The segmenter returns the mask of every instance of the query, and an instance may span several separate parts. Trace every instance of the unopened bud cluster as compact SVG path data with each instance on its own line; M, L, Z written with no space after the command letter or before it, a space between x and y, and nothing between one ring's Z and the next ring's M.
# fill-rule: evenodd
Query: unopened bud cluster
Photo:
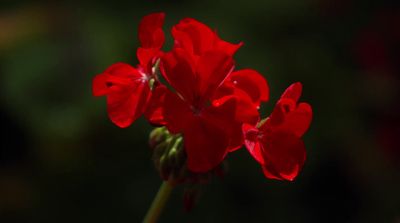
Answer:
M188 170L186 163L186 153L184 148L183 137L179 134L172 134L164 127L155 128L150 134L149 141L150 148L153 150L153 159L155 167L159 172L162 179L168 181L173 184L187 183L192 184L204 184L209 182L213 175L223 177L226 167L225 161L211 171L203 173L195 173Z

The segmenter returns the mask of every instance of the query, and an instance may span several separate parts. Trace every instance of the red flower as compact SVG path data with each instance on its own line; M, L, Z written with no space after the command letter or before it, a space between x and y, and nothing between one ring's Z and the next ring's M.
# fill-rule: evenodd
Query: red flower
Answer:
M233 55L240 47L243 43L234 44L224 41L219 38L217 34L204 24L194 19L190 18L186 18L181 20L178 24L173 27L171 31L175 41L175 47L181 47L183 48L195 56L201 55L208 51L212 50L216 50L224 52L228 55Z
M98 96L107 96L107 108L110 119L119 127L127 127L144 112L150 123L166 127L173 134L182 134L187 158L187 168L193 172L206 172L218 166L228 153L240 148L244 143L251 154L262 166L265 176L272 179L293 180L301 169L305 160L305 149L301 138L310 125L312 114L311 106L306 103L297 103L302 91L301 83L294 83L285 91L276 105L270 117L256 125L259 120L258 110L260 103L269 100L269 89L267 81L256 70L246 69L233 72L234 66L233 55L242 44L232 44L220 39L217 34L205 25L193 19L184 19L172 28L172 34L175 40L173 50L165 54L160 50L165 40L163 31L164 13L155 13L144 17L139 26L139 38L141 46L136 50L139 64L136 68L124 63L115 63L93 79L93 95ZM168 86L164 85L158 79L156 69L158 65Z
M251 154L262 166L263 172L267 178L292 181L298 174L304 163L306 156L304 145L301 136L305 133L309 126L312 118L312 110L310 105L306 103L297 103L302 91L302 85L298 83L293 84L285 91L276 105L270 117L263 122L259 123L257 127L247 124L243 124L243 130L245 137L245 143L246 147Z
M93 96L107 96L107 108L109 117L113 123L122 128L127 127L139 117L145 111L151 92L149 82L154 76L152 68L161 54L160 49L164 42L164 34L161 28L165 17L164 13L155 13L144 17L140 23L139 28L139 39L141 43L141 47L137 49L137 54L140 64L136 68L124 63L117 63L107 68L105 72L96 76L93 81Z
M240 132L241 124L245 121L249 121L256 122L258 118L258 113L246 94L229 95L219 98L213 98L216 91L232 70L234 65L232 57L223 52L216 50L207 51L196 59L188 52L181 48L174 48L172 52L166 53L162 59L162 63L161 70L165 78L174 89L175 93L166 88L162 88L164 92L164 100L156 102L162 106L164 116L168 130L172 133L182 133L184 138L184 144L187 155L187 164L189 169L194 172L206 172L217 166L221 162L232 147L236 147L238 145L233 145L235 133Z

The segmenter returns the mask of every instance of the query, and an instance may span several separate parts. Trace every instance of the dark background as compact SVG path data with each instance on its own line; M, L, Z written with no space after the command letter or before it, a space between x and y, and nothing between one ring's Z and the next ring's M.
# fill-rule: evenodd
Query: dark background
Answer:
M400 12L399 1L331 0L278 0L232 1L212 0L192 1L139 1L98 3L94 1L63 3L48 1L35 1L3 2L0 7L0 124L2 130L0 156L0 222L141 222L161 182L150 159L152 154L147 145L147 137L152 127L142 118L126 129L120 129L112 124L107 117L105 99L91 96L91 79L108 66L119 61L136 65L137 27L141 17L152 12L163 11L167 13L165 29L168 37L165 49L169 49L171 40L169 29L183 17L193 17L216 29L222 38L232 42L244 41L244 45L235 56L238 68L253 68L262 73L268 80L271 90L271 100L262 110L263 116L268 115L279 96L292 82L301 81L304 86L303 100L313 105L314 117L311 127L304 137L308 158L303 170L295 182L282 182L265 179L259 166L244 149L228 155L229 171L224 179L215 179L205 187L198 205L189 214L183 210L182 187L176 188L159 222L400 222L400 105L399 101L400 49Z

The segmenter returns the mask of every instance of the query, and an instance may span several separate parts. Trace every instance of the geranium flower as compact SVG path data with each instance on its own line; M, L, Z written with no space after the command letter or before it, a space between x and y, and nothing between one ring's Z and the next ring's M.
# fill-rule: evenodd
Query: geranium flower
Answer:
M107 110L111 121L121 128L129 127L142 113L152 125L159 126L150 133L149 145L153 152L153 161L164 182L143 222L155 222L173 186L179 184L195 185L207 183L212 175L221 175L224 171L224 159L227 154L241 148L244 144L249 152L261 165L266 178L292 181L303 166L306 154L301 138L310 125L313 111L308 103L298 103L302 88L300 83L292 84L282 95L269 118L260 121L259 110L260 104L269 100L269 85L260 73L251 69L235 70L233 56L243 43L233 44L223 40L207 26L191 18L183 19L171 29L174 42L172 50L166 53L160 51L166 38L162 29L165 13L155 13L143 17L139 25L138 37L140 44L136 52L139 64L135 67L125 63L115 63L93 79L93 95L107 97ZM196 193L195 186L184 195L185 206L189 209L193 206Z
M187 163L188 169L194 172L205 172L210 170L218 165L222 161L233 145L235 129L239 131L243 122L250 122L255 123L258 118L258 114L257 110L253 105L249 97L245 94L237 94L229 95L219 98L213 98L216 91L233 69L234 63L232 57L224 52L216 50L207 51L196 59L191 54L182 48L176 47L173 51L165 54L162 59L161 70L165 78L174 90L174 92L165 87L161 88L164 92L164 97L158 97L164 99L156 102L163 107L163 112L167 128L172 133L183 133L184 145L187 155Z
M161 55L160 49L164 42L164 34L162 30L165 14L163 13L156 13L145 16L141 21L139 27L139 38L141 46L137 51L137 56L140 64L136 68L124 63L116 63L106 69L103 73L96 76L93 81L93 96L107 96L107 109L109 117L113 123L122 128L128 127L133 122L145 111L148 101L151 96L150 86L149 82L154 76L152 69L156 61Z
M306 156L305 148L301 137L308 130L312 117L312 110L310 105L306 103L298 103L302 90L302 86L299 82L290 86L282 95L269 118L261 122L256 126L248 124L243 124L243 132L245 136L245 146L253 157L261 164L264 174L267 178L293 181L303 166Z

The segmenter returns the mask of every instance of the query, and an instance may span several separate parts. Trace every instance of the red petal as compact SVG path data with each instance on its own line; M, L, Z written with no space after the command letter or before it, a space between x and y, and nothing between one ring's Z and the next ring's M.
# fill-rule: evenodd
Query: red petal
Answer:
M128 64L119 62L121 63L116 63L107 68L104 72L114 76L121 77L123 77L133 79L141 78L142 76L136 69Z
M122 128L127 127L143 113L147 102L150 95L150 91L148 83L141 73L131 66L123 63L117 63L107 68L103 74L98 75L93 82L93 91L94 95L107 95L107 106L108 114L113 123Z
M188 104L184 101L176 94L172 93L170 90L166 89L165 92L164 100L162 104L164 111L164 116L166 124L167 127L170 132L174 134L177 133L182 132L188 124L188 122L193 114Z
M232 71L234 64L232 57L222 52L216 51L209 51L201 56L198 61L196 69L198 75L199 83L199 89L202 100L208 100L213 95L216 90L230 73Z
M241 41L239 44L233 44L225 41L221 39L215 33L216 37L216 41L215 46L216 44L216 49L217 49L226 53L227 54L232 56L243 44Z
M143 17L139 25L139 40L143 48L156 48L160 49L161 48L163 44L165 39L164 34L162 30L163 22L164 24L165 13L153 13Z
M148 83L143 81L144 82L135 82L132 88L121 91L109 93L107 99L107 108L108 114L113 123L122 128L128 127L131 123L137 119L144 111L145 107L150 95L150 89Z
M244 137L245 146L254 159L262 165L266 164L265 163L263 155L261 149L259 139L259 130L253 126L247 123L243 124L242 129Z
M107 68L103 73L96 76L93 80L92 90L94 96L100 96L108 94L114 91L118 91L128 86L133 84L133 82L143 77L136 69L128 64L122 63L116 63Z
M235 71L230 74L229 79L235 86L241 89L247 93L252 99L252 101L257 105L255 106L259 106L260 102L263 101L268 101L269 99L269 88L267 82L263 76L256 71L251 69L245 69L243 70Z
M263 169L264 173L267 178L282 180L287 180L291 181L295 179L302 167L304 163L306 156L304 145L301 139L292 134L284 132L271 132L267 135L264 135L263 139L261 140L262 152L265 162Z
M206 25L194 19L190 18L187 18L182 20L176 25L172 28L172 34L175 40L175 44L177 47L181 47L185 49L189 52L196 55L201 55L206 52L212 50L218 50L223 52L226 54L231 56L241 47L242 43L237 44L233 44L225 41L219 38L217 34Z
M312 118L312 110L310 105L306 103L300 103L295 110L292 111L286 115L284 119L285 119L282 125L276 127L276 130L279 130L286 131L294 133L297 137L301 137L308 129L310 125Z
M290 132L294 134L298 137L300 137L306 132L310 125L312 118L312 109L310 105L306 103L302 103L295 105L300 96L302 87L300 83L295 83L290 86L283 94L281 98L276 105L268 121L267 120L268 124L276 130Z
M243 144L242 124L246 123L254 125L258 122L259 118L259 114L256 106L252 102L250 97L243 91L237 88L233 87L223 86L219 87L215 95L217 99L213 99L212 105L217 106L221 104L225 103L230 100L234 102L234 107L226 113L233 115L233 119L228 121L230 123L231 135L230 152L234 151L240 148Z
M234 87L235 86L229 86L224 84L218 88L216 92L212 98L212 104L215 106L219 106L227 101L232 99L236 101L235 109L230 113L235 114L235 120L244 123L250 123L255 125L259 119L259 114L257 109L252 102L252 101L248 94L242 90Z
M187 155L187 161L188 169L194 172L206 172L214 168L220 164L223 160L228 151L229 141L226 134L226 131L223 126L216 124L213 119L205 118L201 116L192 116L191 120L188 122L189 124L185 129L183 133L184 137L184 144Z
M240 90L236 90L234 95L237 101L235 112L235 120L236 120L241 123L247 123L255 125L259 120L260 119L259 114L257 109L258 108L253 105L251 100L245 92Z
M269 124L272 126L277 126L282 125L285 121L285 119L288 114L296 109L296 103L294 100L287 98L283 98L279 100L275 106L268 120Z
M145 115L147 119L152 125L161 126L165 126L167 123L164 116L165 116L164 106L165 96L167 93L168 89L163 85L159 85L153 90L152 94L151 99L150 99L145 112Z
M107 81L109 78L109 74L104 73L102 74L96 75L93 80L92 88L92 92L94 96L102 96L108 94L110 91L109 87L107 85Z
M175 41L176 46L185 48L189 52L198 55L200 55L207 51L212 49L214 42L215 38L215 34L209 27L202 23L194 19L186 18L181 20L178 24L173 27L171 32Z
M161 70L162 74L168 82L184 99L190 103L194 101L196 93L196 87L197 79L196 75L192 66L193 62L190 60L190 56L185 50L175 48L172 52L166 54L162 57Z
M294 100L296 102L298 101L301 95L302 91L302 84L300 82L296 82L288 87L282 95L281 98L288 98Z

